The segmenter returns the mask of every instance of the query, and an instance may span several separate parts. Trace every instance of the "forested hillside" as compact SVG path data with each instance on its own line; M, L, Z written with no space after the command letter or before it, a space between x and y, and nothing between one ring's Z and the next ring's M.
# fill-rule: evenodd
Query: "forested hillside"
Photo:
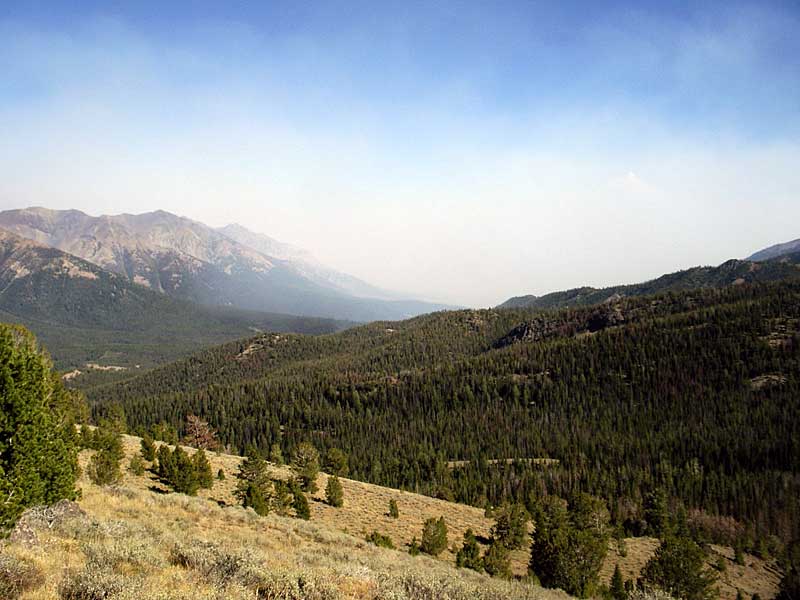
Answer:
M567 497L580 490L605 498L615 522L631 533L642 534L656 526L645 509L650 491L665 490L675 504L704 511L694 516L732 515L731 537L752 542L773 533L786 541L798 536L800 526L800 283L785 282L761 285L743 285L617 300L598 306L551 311L493 310L439 313L397 323L377 323L326 336L264 335L212 349L130 380L89 391L96 412L103 413L112 401L121 403L134 430L163 421L180 428L187 414L198 414L211 422L224 442L239 450L252 443L265 450L278 441L286 451L309 438L320 448L338 447L349 453L351 477L480 505L514 499L528 503L546 493Z
M746 260L729 260L718 266L699 266L663 275L655 279L635 284L613 286L600 289L589 287L584 287L549 293L539 297L531 295L513 297L501 304L499 308L561 308L569 306L586 306L599 303L620 296L639 296L670 292L677 292L703 288L718 288L745 283L759 283L800 278L800 252L788 251L782 254L765 255L760 258L751 257Z

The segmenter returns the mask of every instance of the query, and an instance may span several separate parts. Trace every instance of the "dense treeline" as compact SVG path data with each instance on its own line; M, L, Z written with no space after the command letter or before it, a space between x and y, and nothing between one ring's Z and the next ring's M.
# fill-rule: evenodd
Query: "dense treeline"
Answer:
M645 497L651 489L664 489L673 501L712 515L731 515L749 527L733 527L740 536L775 534L786 541L800 535L800 284L780 283L622 299L599 306L548 312L517 310L462 311L434 314L398 323L378 323L319 338L273 334L212 349L122 383L89 391L99 414L113 401L121 402L134 430L162 422L180 428L187 414L198 414L218 430L220 440L238 451L252 444L266 453L277 442L286 454L308 439L323 451L336 446L349 454L350 477L477 504L517 501L532 505L531 499L550 494L566 497L585 492L605 499L613 521L634 533L646 533ZM560 462L546 466L521 459L508 464L488 463L490 459L548 457ZM470 462L453 470L445 465L451 459Z

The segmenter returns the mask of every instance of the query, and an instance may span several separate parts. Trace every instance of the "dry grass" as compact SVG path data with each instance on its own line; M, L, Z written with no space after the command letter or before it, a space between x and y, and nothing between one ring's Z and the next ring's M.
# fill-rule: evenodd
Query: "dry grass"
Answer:
M83 514L78 511L36 528L36 542L6 542L0 549L0 556L16 569L21 564L34 576L33 584L20 592L20 600L92 600L113 599L213 600L233 599L332 600L343 598L370 600L388 599L499 600L510 598L524 600L566 598L564 594L519 582L506 582L452 567L448 562L376 547L366 542L356 530L353 535L341 531L345 526L357 530L379 509L374 508L359 522L355 502L341 515L349 524L334 528L335 510L313 501L311 522L274 515L259 518L253 511L221 503L230 499L238 457L210 456L214 469L224 468L228 477L203 498L159 493L160 486L149 473L139 477L127 472L120 485L108 488L95 487L84 476L81 480ZM400 505L408 510L445 510L459 523L458 506L413 497ZM125 437L127 455L138 452L138 439ZM385 504L377 487L367 497ZM354 497L361 483L345 482ZM86 451L80 457L84 465L88 459Z
M201 490L198 499L170 493L149 471L139 477L127 471L119 487L97 488L84 477L79 483L84 493L80 505L87 516L73 516L37 531L39 542L31 545L7 544L0 551L30 570L32 584L18 595L27 600L63 599L98 600L103 598L185 600L256 598L437 599L567 598L564 594L520 582L504 582L454 567L455 553L467 528L487 538L492 523L480 509L342 478L344 506L336 509L322 502L327 476L320 474L319 489L310 502L310 522L274 515L262 518L236 505L233 494L240 457L207 453L215 475L221 467L227 479L214 482L213 490ZM765 599L775 596L779 576L772 566L748 555L746 568L732 564L733 552L722 547L715 550L730 557L720 587L723 599L734 598L738 587L747 595L757 592ZM449 531L450 548L436 559L424 556L412 557L404 550L413 537L419 538L425 519L444 515ZM607 582L617 561L626 578L635 578L657 546L656 539L627 539L627 556L619 557L613 543L600 577ZM390 537L398 550L380 549L365 541L365 536L375 530ZM526 575L528 550L512 552L512 568L518 576ZM139 452L139 438L124 436L126 460ZM396 500L401 516L395 520L388 515L389 501ZM289 469L273 467L275 476L289 477ZM80 459L85 468L90 453L82 452Z

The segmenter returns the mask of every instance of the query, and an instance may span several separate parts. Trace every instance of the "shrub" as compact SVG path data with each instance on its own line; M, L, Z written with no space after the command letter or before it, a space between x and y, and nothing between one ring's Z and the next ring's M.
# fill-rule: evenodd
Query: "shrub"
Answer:
M423 528L422 537L420 547L422 551L433 556L437 556L448 546L447 533L447 529L443 516L438 519L432 518L425 521Z
M487 573L492 576L507 579L511 577L509 550L501 541L494 540L487 550L483 558L483 566Z
M292 466L300 479L302 490L311 493L315 492L317 488L316 481L320 469L319 462L319 453L313 445L307 442L302 442L295 450L293 457Z
M0 598L11 600L15 600L20 597L23 593L40 587L44 582L44 577L40 569L30 563L5 555L0 555Z
M381 534L377 531L374 531L366 537L366 541L371 543L377 546L387 548L394 549L395 547L392 540L389 536Z
M126 588L125 579L121 576L88 564L83 570L67 575L62 581L59 587L59 599L64 600L104 600L122 592Z
M279 466L284 465L284 460L280 444L276 443L273 443L270 448L269 457L269 461Z
M468 529L465 533L462 548L457 552L456 559L456 563L458 567L468 568L481 572L483 569L483 562L480 553L480 549L472 529Z
M641 575L641 580L684 600L706 600L717 596L714 586L716 575L704 567L705 557L703 550L689 538L669 536L660 546L655 554L645 566Z
M389 503L389 510L388 515L392 518L396 519L399 518L399 509L397 503L395 499L391 499Z
M144 474L145 468L144 462L140 455L135 455L131 457L129 462L128 469L131 473L137 476L141 476Z
M217 475L217 479L220 481L224 481L226 478L224 470L221 467L218 471Z
M415 537L414 536L409 544L408 551L411 556L417 556L420 554L421 550L420 546Z
M336 475L332 475L328 479L325 491L326 498L326 502L333 507L341 507L343 504L343 489L341 483Z

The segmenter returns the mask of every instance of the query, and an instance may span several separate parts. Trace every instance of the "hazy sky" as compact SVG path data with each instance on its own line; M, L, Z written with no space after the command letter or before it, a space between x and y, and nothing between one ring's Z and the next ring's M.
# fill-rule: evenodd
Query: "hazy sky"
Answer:
M166 209L216 226L234 222L309 249L326 263L381 286L428 298L478 306L493 305L512 295L637 281L688 266L717 263L800 235L800 7L795 3L680 2L647 4L642 2L297 2L104 2L0 2L0 207L76 207L92 214Z

